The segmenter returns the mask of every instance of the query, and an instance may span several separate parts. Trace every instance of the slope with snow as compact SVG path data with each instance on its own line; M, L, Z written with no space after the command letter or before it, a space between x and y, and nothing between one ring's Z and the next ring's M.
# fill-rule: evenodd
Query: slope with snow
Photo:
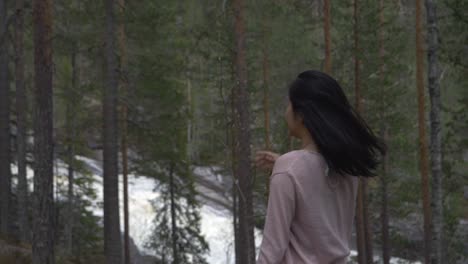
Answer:
M231 183L224 183L221 175L216 174L216 168L204 167L195 167L194 174L198 177L202 177L205 182L202 186L197 186L197 190L202 191L205 195L198 198L202 201L201 212L201 232L205 237L210 247L210 251L207 257L208 263L213 264L231 264L235 263L233 241L232 214L227 208L230 203L228 193L223 191L224 187ZM140 252L151 255L151 251L144 246L153 227L152 221L156 212L155 212L150 202L161 195L155 187L158 182L152 178L130 174L129 177L129 207L130 235L135 243ZM87 168L92 174L95 181L93 185L97 195L97 199L93 202L92 209L95 214L101 216L103 215L102 203L103 199L102 175L102 163L96 160L81 156L75 157L86 164ZM58 175L54 181L56 185L66 186L67 182L66 173L67 175L66 164L57 159L55 166L55 174ZM258 249L260 245L262 236L260 230L255 230L255 242L258 255ZM395 264L411 263L418 264L421 262L412 262L397 258L392 258L390 263ZM30 187L32 191L32 180L33 174L32 170L28 168L28 178L31 182ZM17 174L17 167L12 164L12 173ZM123 231L123 215L121 211L121 228ZM119 195L121 207L119 208L123 208L122 201L122 195ZM350 256L356 256L356 252L353 249ZM379 257L375 257L376 262L380 261ZM122 183L120 180L120 189L122 189ZM12 184L16 184L15 178Z

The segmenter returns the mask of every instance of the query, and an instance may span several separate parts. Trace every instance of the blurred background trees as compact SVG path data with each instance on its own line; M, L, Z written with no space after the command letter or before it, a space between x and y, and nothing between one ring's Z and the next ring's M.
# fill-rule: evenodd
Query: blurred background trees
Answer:
M136 242L153 263L208 263L210 241L203 234L201 208L211 202L228 210L232 219L232 250L238 263L253 263L265 214L268 174L254 169L250 162L253 152L265 148L282 154L299 145L289 139L283 116L287 103L287 85L299 73L310 68L328 72L340 82L351 102L359 102L360 110L370 125L387 142L389 149L377 177L363 184L363 199L356 216L362 216L362 234L353 233L353 250L359 249L353 261L371 263L370 259L387 264L392 257L438 263L463 263L467 261L468 213L468 153L467 78L468 2L463 0L417 1L238 0L224 1L187 0L169 1L0 1L0 248L0 263L32 259L36 263L64 263L136 263L134 239L128 235L134 227L122 216L136 214L132 206L131 182L141 177L154 179L153 212L145 241ZM212 182L198 172L201 167L216 170L217 179ZM420 30L420 54L416 49L416 30ZM225 199L213 202L212 193ZM418 133L418 128L426 130L427 138ZM360 248L356 234L365 245ZM415 3L421 4L418 17ZM425 186L421 177L428 177Z

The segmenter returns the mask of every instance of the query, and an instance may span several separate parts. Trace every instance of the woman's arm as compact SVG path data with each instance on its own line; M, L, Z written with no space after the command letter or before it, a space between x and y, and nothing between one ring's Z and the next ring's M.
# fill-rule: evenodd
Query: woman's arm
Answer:
M263 238L257 262L257 264L267 264L280 263L288 247L290 238L290 225L295 212L295 189L293 180L288 172L282 172L271 175L270 192L268 201L267 212L263 234Z

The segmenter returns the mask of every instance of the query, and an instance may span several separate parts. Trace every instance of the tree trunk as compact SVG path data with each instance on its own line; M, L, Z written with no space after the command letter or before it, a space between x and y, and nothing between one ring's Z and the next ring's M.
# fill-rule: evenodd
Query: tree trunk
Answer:
M19 232L19 236L22 241L30 241L30 235L28 215L28 209L29 205L28 200L27 171L26 156L27 151L26 146L26 123L27 103L25 86L24 81L24 75L25 71L24 66L24 0L17 0L16 3L15 36L15 54L16 94L17 127L17 151L18 173L18 210Z
M234 242L235 252L235 258L236 264L242 264L241 259L241 255L242 251L240 243L239 228L239 215L238 217L239 207L238 191L239 183L236 171L237 158L235 146L235 133L236 133L234 125L231 121L226 118L226 125L227 123L226 132L226 138L231 148L231 173L233 178L232 187L232 199L233 221ZM235 111L234 102L234 94L235 90L231 88L230 103L231 115L233 116Z
M170 193L170 199L171 205L170 203L171 217L171 226L172 246L173 260L172 264L179 264L178 254L177 241L177 231L176 218L175 203L175 199L174 195L175 191L174 186L174 177L173 172L174 168L174 164L171 162L170 166L169 177L170 183L169 181Z
M53 26L52 19L52 0L33 0L34 45L35 83L34 98L35 102L34 115L34 213L32 253L33 264L49 264L54 263L54 241L53 212L54 208L53 187L53 95L52 79L53 73L52 48L52 30Z
M234 102L234 121L236 133L236 137L235 146L237 159L235 172L239 181L240 190L239 197L239 244L243 247L241 251L245 253L235 257L240 259L241 263L249 264L255 262L255 251L253 227L254 221L253 214L250 157L250 132L249 128L250 122L249 99L247 88L247 71L245 41L245 4L244 0L233 0L235 20L235 47L236 55L235 59L236 79Z
M238 207L237 186L237 181L233 181L232 187L233 205L233 222L234 240L235 252L236 260L236 264L241 264L240 260L242 260L240 256L242 251L241 250L239 242L240 239L239 234L238 213Z
M6 0L0 0L0 81L0 191L0 233L7 236L11 235L10 224L10 208L11 186L11 173L10 164L11 160L10 137L10 91L8 77L8 48L6 35L7 33L7 5Z
M187 86L187 114L188 118L187 119L187 147L186 154L189 167L191 165L194 158L193 146L193 105L192 100L193 102L192 87L192 83L190 74L189 70L186 70ZM189 60L188 55L186 61L188 62Z
M426 0L427 31L428 65L428 85L431 109L430 110L430 118L431 132L430 136L431 142L431 149L432 185L432 210L433 242L432 259L431 263L442 263L444 255L443 248L443 197L442 180L443 176L442 165L441 140L441 122L440 118L441 106L440 83L440 73L437 54L439 44L438 35L436 4L436 0Z
M115 25L114 4L113 0L105 0L106 18L106 69L107 73L104 91L103 106L103 162L104 176L104 245L105 249L106 263L111 264L118 264L122 263L122 254L119 211L118 170L118 146L117 142L118 138L117 127L117 95L118 91L117 72L117 63L115 44Z
M389 157L387 153L383 158L381 181L381 192L382 198L381 219L382 241L382 252L383 264L390 264L390 241L389 230L388 207L388 183L387 179L389 175ZM384 123L382 130L382 137L385 143L388 142L388 129Z
M368 183L366 178L362 177L359 182L357 199L356 214L356 231L358 246L358 257L359 263L373 263L372 242L372 233L368 209ZM355 91L356 109L358 113L362 114L363 110L361 99L360 80L360 66L359 25L359 8L360 8L358 0L354 0L353 5L354 15L354 25L355 65Z
M78 88L79 84L78 76L78 66L77 62L78 50L78 45L75 44L71 55L72 73L72 81L66 98L67 102L66 109L66 122L67 150L68 178L68 204L67 213L68 217L67 224L65 227L66 247L68 254L72 255L73 245L73 231L75 218L74 211L74 166L75 162L74 157L74 149L75 129L74 124L75 120L74 113L76 110L74 102L76 100L75 96L75 92Z
M363 214L365 237L365 245L366 249L365 251L366 255L367 263L373 263L373 258L372 237L372 226L370 220L369 211L368 186L368 179L364 177L363 182L362 190L363 208Z
M389 235L388 210L388 197L387 178L389 175L388 171L389 163L389 157L387 152L383 158L382 169L382 173L380 178L381 184L381 217L382 249L382 254L383 264L389 264L390 258ZM379 53L379 75L380 85L382 89L381 104L381 119L382 123L381 132L381 136L386 145L388 142L388 131L385 114L386 110L385 78L385 61L384 54L385 56L384 41L384 0L379 0L379 33L378 37Z
M424 255L425 263L430 263L431 239L431 215L429 187L429 169L428 150L426 134L425 115L425 106L424 83L423 75L424 65L423 56L424 52L423 47L422 18L422 0L416 0L416 15L415 19L416 35L416 79L418 98L418 116L419 138L419 144L420 160L419 164L422 184L423 214L424 212Z
M365 231L363 215L363 183L364 179L361 177L359 180L358 192L356 202L356 213L355 211L356 219L356 236L357 240L358 262L360 264L366 264L365 251ZM360 82L360 69L359 52L359 43L358 20L358 1L354 0L353 4L354 34L354 67L355 104L356 111L359 113L361 112L361 105Z
M268 15L264 8L262 19L262 54L262 61L263 83L263 102L265 134L264 133L265 143L265 147L267 150L271 150L270 131L270 118L269 95L270 71L269 52L269 46L270 34L271 30L268 19ZM267 172L266 191L266 199L268 199L269 193L269 185L271 178L271 172L269 171Z
M331 20L330 13L330 0L324 0L323 3L323 19L324 19L323 23L324 29L325 51L325 58L324 71L329 74L331 73L331 67L332 69L331 60L331 45L330 26L331 22L329 21Z
M358 263L360 264L364 264L366 263L365 254L365 246L364 225L362 213L362 183L362 179L360 179L358 189L357 199L356 210L356 235L357 239Z
M270 68L268 46L270 28L267 24L266 18L265 17L263 23L262 56L263 83L263 96L264 116L264 120L265 132L264 136L265 140L265 147L267 150L271 150L270 131L270 122L269 99L269 92L270 72Z
M128 192L128 154L127 131L128 105L127 106L128 94L128 86L127 63L127 56L126 39L124 19L125 13L125 0L119 0L118 3L120 11L120 20L118 32L118 40L120 55L120 78L119 78L123 101L121 105L122 112L121 123L122 134L121 141L122 168L123 182L123 194L124 216L124 264L130 264L129 235L129 215Z

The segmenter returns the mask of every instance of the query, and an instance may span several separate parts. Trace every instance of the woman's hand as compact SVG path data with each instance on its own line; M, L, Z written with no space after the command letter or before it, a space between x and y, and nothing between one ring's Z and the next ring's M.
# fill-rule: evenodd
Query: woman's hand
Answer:
M257 151L255 157L255 162L257 167L266 170L272 170L275 162L276 160L280 155L280 154L269 151Z

